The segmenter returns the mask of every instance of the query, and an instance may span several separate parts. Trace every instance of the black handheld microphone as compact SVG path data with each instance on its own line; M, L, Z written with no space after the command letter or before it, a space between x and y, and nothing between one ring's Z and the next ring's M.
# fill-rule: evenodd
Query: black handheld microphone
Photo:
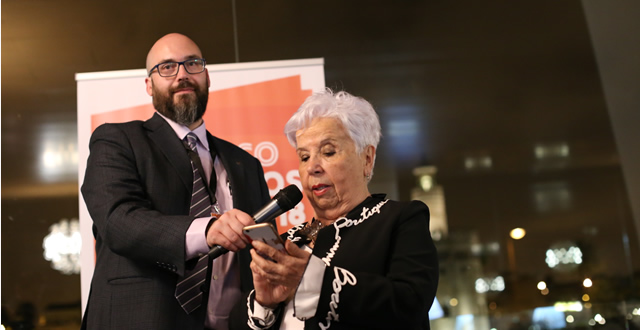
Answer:
M269 203L268 203L253 215L254 222L259 223L269 221L291 209L301 201L302 197L301 191L294 185L289 185L278 192ZM208 255L212 260L228 252L228 250L220 245L216 245L209 250Z

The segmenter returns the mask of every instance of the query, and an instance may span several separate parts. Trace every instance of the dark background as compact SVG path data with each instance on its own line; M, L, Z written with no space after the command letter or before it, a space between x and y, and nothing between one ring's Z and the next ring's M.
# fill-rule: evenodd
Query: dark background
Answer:
M24 302L31 302L39 315L73 306L79 319L80 276L59 274L43 259L42 241L50 226L61 219L78 217L77 159L73 158L77 146L75 73L144 68L147 51L160 36L174 31L188 35L200 46L209 64L324 57L326 85L369 99L381 117L383 132L371 188L388 193L393 198L407 200L417 183L411 169L431 164L439 169L436 178L445 193L449 232L453 235L474 235L481 244L499 243L500 253L482 258L485 273L509 273L506 246L509 230L519 226L528 230L525 239L515 242L516 275L531 281L554 278L570 281L587 276L621 280L635 294L633 277L640 269L640 248L637 240L639 200L637 145L638 109L638 42L640 7L636 1L537 1L533 2L421 1L142 1L2 0L2 307L13 316ZM544 262L545 249L560 241L578 242L586 249L585 264L571 275L553 273ZM59 151L65 160L60 168L42 168L46 150ZM491 157L490 168L470 169L464 166L469 157ZM536 157L536 147L565 151L564 156ZM524 309L536 307L512 294L508 300Z

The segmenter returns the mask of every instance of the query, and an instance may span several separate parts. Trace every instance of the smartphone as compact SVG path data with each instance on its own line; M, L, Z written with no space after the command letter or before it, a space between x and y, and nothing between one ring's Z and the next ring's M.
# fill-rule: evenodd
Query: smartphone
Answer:
M254 224L256 225L244 226L243 231L244 235L248 238L250 242L254 240L258 240L263 242L277 249L282 251L286 251L284 246L284 242L272 224L267 223Z

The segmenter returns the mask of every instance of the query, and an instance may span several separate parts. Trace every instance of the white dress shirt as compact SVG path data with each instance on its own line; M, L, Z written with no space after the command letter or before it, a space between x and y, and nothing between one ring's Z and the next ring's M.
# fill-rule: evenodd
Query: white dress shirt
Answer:
M234 252L229 252L213 260L212 275L208 298L208 304L207 317L204 325L209 328L221 330L228 329L228 316L234 304L241 298L239 266ZM189 132L193 132L198 138L197 149L206 178L206 183L210 182L213 167L215 170L217 182L215 195L221 211L223 213L233 208L232 196L227 172L218 156L212 163L210 147L208 142L205 123L201 125L192 131L186 126L177 123L160 114L173 129L178 137L183 140ZM186 260L198 257L201 254L207 253L210 249L207 244L205 231L211 217L195 218L186 234L185 241Z

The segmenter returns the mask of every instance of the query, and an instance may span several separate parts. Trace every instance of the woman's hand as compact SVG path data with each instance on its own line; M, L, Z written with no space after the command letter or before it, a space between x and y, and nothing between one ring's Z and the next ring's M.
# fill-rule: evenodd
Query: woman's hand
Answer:
M288 240L285 243L286 252L278 250L260 241L253 241L252 244L255 249L251 249L252 261L250 266L252 270L255 290L255 298L257 302L266 307L274 308L281 302L285 301L294 294L305 270L311 254L301 249Z

